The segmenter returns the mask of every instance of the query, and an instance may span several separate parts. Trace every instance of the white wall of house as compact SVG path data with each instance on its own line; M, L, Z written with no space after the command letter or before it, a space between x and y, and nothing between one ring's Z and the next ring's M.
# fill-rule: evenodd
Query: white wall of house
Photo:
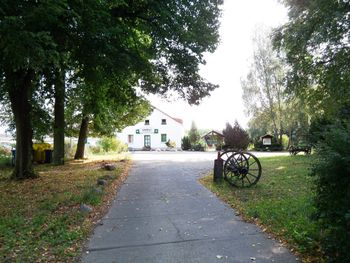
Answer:
M165 113L161 111L156 108L154 108L153 112L144 121L140 122L133 126L126 127L122 132L117 134L117 137L123 142L127 144L130 149L141 150L145 145L150 144L151 149L167 149L166 143L169 139L176 143L176 148L179 149L181 148L181 141L184 135L184 129L183 125L179 119L175 119Z

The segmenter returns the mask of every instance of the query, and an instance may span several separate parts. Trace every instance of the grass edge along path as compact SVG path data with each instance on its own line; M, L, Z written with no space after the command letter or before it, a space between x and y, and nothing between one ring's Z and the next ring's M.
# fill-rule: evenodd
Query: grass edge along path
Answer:
M20 181L8 180L11 171L4 169L0 170L0 262L74 262L80 257L84 244L95 226L107 211L116 195L116 191L125 180L132 162L124 159L114 159L106 161L99 161L69 162L63 166L43 165L35 166L40 177L36 179ZM111 163L116 164L117 169L113 171L107 171L101 167L105 163ZM84 213L79 210L82 203L89 205L93 210L89 213ZM97 186L98 178L104 178L107 182L107 186Z
M312 177L308 176L308 170L310 167L312 157L300 155L296 156L292 156L270 157L260 158L263 170L261 178L257 185L250 188L240 189L234 187L230 185L225 181L218 183L213 183L213 174L211 173L201 178L199 181L222 200L238 211L244 221L255 223L265 232L274 237L287 247L305 262L322 262L321 254L319 251L318 239L319 231L317 224L311 220L312 215L315 209L312 202L314 194Z

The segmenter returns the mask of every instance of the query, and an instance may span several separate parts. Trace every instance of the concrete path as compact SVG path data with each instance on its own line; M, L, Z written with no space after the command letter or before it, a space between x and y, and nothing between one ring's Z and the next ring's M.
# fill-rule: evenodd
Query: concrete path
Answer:
M164 263L185 262L211 263L216 262L296 262L296 258L291 253L265 234L254 225L243 222L240 217L236 216L234 211L197 182L199 177L212 168L215 153L206 154L186 153L138 153L134 155L135 162L128 179L121 188L113 205L109 212L105 217L102 225L97 226L82 257L82 262L100 262L133 263L160 262Z

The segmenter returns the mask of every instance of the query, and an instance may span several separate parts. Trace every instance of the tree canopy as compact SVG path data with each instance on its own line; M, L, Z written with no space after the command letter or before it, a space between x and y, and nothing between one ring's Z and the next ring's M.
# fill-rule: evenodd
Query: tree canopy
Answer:
M16 127L17 155L14 176L18 178L33 177L31 162L31 146L33 125L32 116L38 88L42 88L41 96L45 98L48 94L54 94L55 106L55 119L54 132L60 132L62 141L62 131L64 124L64 106L71 98L65 95L68 80L75 85L82 82L81 94L89 94L90 87L94 87L101 92L118 77L125 90L139 86L143 91L165 95L175 94L193 104L197 104L217 86L205 81L199 74L199 65L205 63L203 53L215 51L218 41L218 34L221 0L189 1L181 0L161 1L163 0L111 1L51 1L29 2L3 0L0 5L0 71L1 77L0 88L1 100L8 96ZM123 104L117 93L110 95ZM96 104L107 105L98 101L100 97L96 96ZM119 89L118 85L114 85L114 89ZM106 115L95 114L100 117Z
M305 98L314 113L320 115L332 115L337 114L339 110L350 103L350 68L349 59L350 55L349 34L350 25L349 18L350 3L347 1L325 1L321 0L309 1L285 0L284 3L289 9L289 22L276 30L274 40L276 48L282 50L286 55L286 60L291 67L287 77L287 81L288 90L301 97Z

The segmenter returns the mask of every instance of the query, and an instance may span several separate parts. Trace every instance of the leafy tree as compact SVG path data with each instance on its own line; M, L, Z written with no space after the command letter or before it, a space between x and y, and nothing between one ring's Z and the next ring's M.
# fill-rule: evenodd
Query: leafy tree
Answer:
M191 128L188 134L188 139L189 137L190 144L194 146L195 145L199 142L200 138L200 135L196 125L194 121L192 121Z
M43 141L46 135L52 134L52 124L53 120L52 118L51 111L52 105L48 99L48 98L42 95L42 86L38 86L31 99L32 109L32 113L31 115L32 121L35 125L33 127L33 138L38 141ZM15 130L16 129L14 119L12 112L10 103L8 97L4 96L1 101L0 112L0 122L3 126L7 126L7 132L10 132L14 137L16 133Z
M315 177L317 198L315 198L315 202L317 210L316 216L322 229L321 242L323 250L327 258L327 262L350 262L350 252L349 254L350 242L348 236L350 230L350 226L349 222L350 218L350 179L349 175L350 171L350 121L343 123L340 122L324 127L323 138L317 145L316 157L316 161L313 165L311 174Z
M225 146L234 149L238 150L241 149L245 150L248 146L250 141L248 133L242 128L241 127L237 121L236 120L233 127L228 123L226 123L226 127L223 131L223 135L225 136L224 142L225 140Z
M32 125L32 107L31 100L38 84L44 79L48 81L46 95L54 89L55 109L55 120L54 131L58 138L57 145L63 146L62 135L64 124L64 116L63 112L67 73L73 79L79 79L87 85L94 85L98 88L110 83L117 75L126 80L133 76L143 91L162 94L176 93L190 103L197 104L217 86L203 80L199 74L199 65L204 63L203 53L214 51L218 42L218 32L221 0L189 1L164 1L160 0L146 1L115 1L111 2L99 1L64 1L28 2L4 0L0 6L0 54L1 94L7 94L10 101L16 127L17 155L14 178L26 178L35 176L31 163ZM55 158L60 158L61 154L57 154Z
M285 87L284 89L285 66L274 50L271 42L269 38L270 32L262 30L254 37L255 49L253 63L247 76L241 83L243 90L243 98L248 115L264 115L266 121L271 123L273 133L276 141L281 139L284 128L283 104L285 103L286 97L284 93Z
M248 132L250 137L254 142L255 143L259 141L260 141L261 136L262 136L268 133L272 130L271 124L270 120L269 115L266 111L262 111L262 112L255 113L250 119L248 123Z
M145 65L141 65L144 70L140 83L141 88L147 92L165 94L168 92L171 94L177 93L191 104L198 104L202 98L208 95L217 86L203 80L198 73L199 69L199 64L205 63L203 56L203 52L211 52L215 50L218 42L218 38L219 16L221 11L219 7L223 2L222 0L188 1L181 1L177 0L165 1L161 0L143 1L129 1L112 8L112 12L115 16L123 19L132 24L136 31L142 34L144 41L150 42L149 48L140 52L146 52L150 59Z
M85 141L89 135L96 136L111 136L116 130L120 130L129 125L133 125L149 114L151 109L149 102L138 96L132 88L128 86L124 87L116 81L97 89L92 86L82 88L86 91L79 96L74 95L81 92L82 87L77 87L67 92L75 99L68 101L66 109L67 121L67 133L71 136L78 136L78 144L75 156L75 159L79 159L84 158Z
M0 69L1 79L0 94L8 96L10 103L16 128L16 162L13 177L19 179L36 177L32 167L32 143L33 129L31 117L33 107L31 103L35 89L45 68L50 64L56 64L58 61L58 54L55 43L50 35L50 26L47 22L56 16L43 8L47 2L39 4L33 2L11 1L2 1L0 7L0 36ZM59 3L55 2L50 2L51 8L59 8Z
M289 22L276 30L274 40L276 48L282 51L286 54L286 60L290 66L287 79L288 89L299 97L304 98L314 115L320 115L324 114L330 118L337 115L340 109L345 105L349 106L350 100L350 92L349 88L350 82L349 51L349 42L347 39L349 32L348 14L350 5L348 1L325 1L321 0L307 1L287 0L289 1L283 1L289 9Z
M289 10L289 22L276 30L274 40L276 48L280 50L286 54L286 60L290 67L287 77L287 88L290 93L304 100L312 113L312 120L311 129L319 143L316 147L317 159L311 174L315 176L317 188L315 199L317 210L317 218L321 226L321 243L328 262L346 262L350 260L349 250L350 246L349 241L346 235L349 231L349 189L350 185L349 176L349 123L350 87L349 24L349 17L350 3L346 1L325 1L321 0L307 1L288 0L284 2Z

